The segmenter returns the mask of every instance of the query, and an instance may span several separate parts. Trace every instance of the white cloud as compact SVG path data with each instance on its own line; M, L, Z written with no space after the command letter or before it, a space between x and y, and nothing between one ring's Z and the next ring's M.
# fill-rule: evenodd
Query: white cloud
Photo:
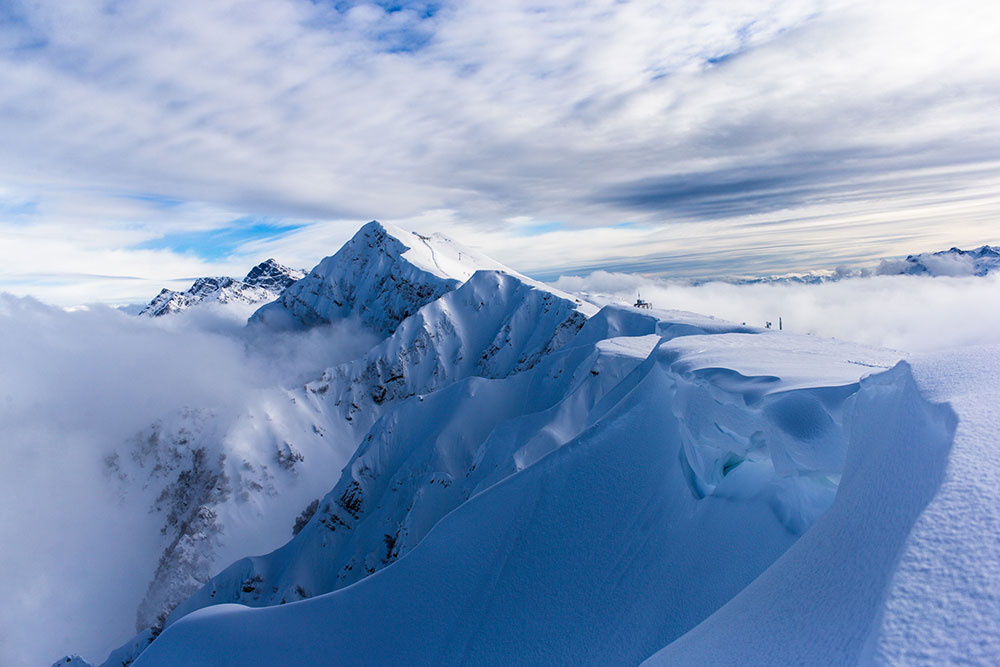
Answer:
M77 652L96 660L133 635L137 608L155 569L161 545L157 522L147 515L155 499L134 485L125 503L103 468L103 458L158 419L166 419L186 405L211 410L222 429L264 391L315 377L326 366L360 355L374 340L349 325L259 339L242 328L248 308L202 308L152 321L100 307L70 312L0 293L0 502L0 587L6 599L0 607L0 664L49 664L67 652ZM227 546L239 553L247 551L238 535L229 535Z
M776 328L781 317L786 331L854 341L909 352L936 351L951 347L1000 342L1000 275L977 277L873 276L815 284L785 283L736 284L712 282L696 285L620 273L596 272L585 277L562 277L555 284L562 289L583 294L596 303L633 303L638 293L657 308L684 310L763 327L768 320Z
M685 260L680 237L709 237L718 255L772 245L771 265L746 269L776 270L806 259L800 249L808 246L814 267L826 248L837 262L939 248L940 244L993 242L1000 205L995 189L1000 132L994 113L1000 94L993 63L1000 59L1000 9L989 3L879 2L751 0L665 3L653 1L450 2L427 20L414 11L386 12L368 3L339 14L330 2L233 0L216 2L140 0L118 4L15 3L0 32L0 187L22 191L42 209L32 218L0 217L0 248L25 224L64 240L81 273L122 275L128 267L102 268L108 257L89 251L76 232L45 227L58 219L46 202L64 196L74 224L105 233L109 248L131 255L128 232L161 233L193 224L154 209L106 213L85 203L89 193L151 193L205 204L203 226L222 226L218 211L313 220L418 219L451 210L471 245L499 244L501 259L525 271L547 271L600 264L598 254L559 235L545 238L564 249L547 255L503 220L516 217L559 222L568 230L611 228L624 221L646 225L645 234L601 234L599 242L614 238L616 258ZM44 238L16 253L37 264L48 263ZM345 239L340 222L313 236ZM313 260L334 252L334 246L314 249Z

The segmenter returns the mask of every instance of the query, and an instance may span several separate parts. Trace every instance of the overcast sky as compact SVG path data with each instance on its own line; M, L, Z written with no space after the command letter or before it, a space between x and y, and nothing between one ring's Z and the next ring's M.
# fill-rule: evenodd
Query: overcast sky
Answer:
M421 231L440 231L543 280L600 268L675 276L763 274L872 263L879 257L1000 241L1000 2L974 1L571 0L427 2L292 0L115 0L82 2L4 0L0 5L0 289L60 304L148 300L166 281L210 274L240 275L266 256L307 269L332 252L365 221L376 218Z

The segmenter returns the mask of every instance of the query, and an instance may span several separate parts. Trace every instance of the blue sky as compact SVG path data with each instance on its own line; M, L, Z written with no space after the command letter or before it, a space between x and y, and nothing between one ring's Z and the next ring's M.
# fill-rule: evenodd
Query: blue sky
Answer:
M976 0L953 3L833 0L535 0L440 2L269 0L63 2L8 0L0 10L0 289L59 303L144 300L172 280L210 274L239 275L266 256L307 269L332 252L365 221L377 218L422 231L441 231L533 276L551 277L603 268L676 276L758 275L872 263L883 256L1000 241L1000 7Z
M202 230L165 233L133 246L138 249L167 250L172 252L193 254L208 260L217 261L225 259L233 254L248 241L265 239L270 240L278 239L287 234L305 227L301 224L288 224L279 219L247 217L230 221L227 226Z

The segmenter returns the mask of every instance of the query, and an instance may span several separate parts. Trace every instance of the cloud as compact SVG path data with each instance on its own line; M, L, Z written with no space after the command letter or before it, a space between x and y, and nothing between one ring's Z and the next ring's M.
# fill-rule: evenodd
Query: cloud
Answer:
M787 283L739 284L712 282L701 284L646 278L636 275L600 271L584 277L562 277L555 284L562 289L584 295L596 303L633 303L637 293L658 308L682 310L712 315L727 320L763 327L770 320L776 329L780 316L786 331L854 341L913 353L935 351L952 347L1000 342L1000 275L993 274L983 277L872 276L814 284Z
M105 457L158 419L166 419L187 405L210 410L221 429L255 402L318 374L328 365L358 356L373 343L373 337L348 323L298 335L289 333L262 339L242 328L250 307L198 308L176 316L150 320L99 307L70 312L0 293L0 471L0 585L6 600L0 607L0 664L49 664L66 652L78 652L92 659L103 659L107 651L133 635L137 607L155 570L161 544L158 523L147 515L155 492L133 487L125 503L102 466ZM226 546L241 554L248 549L237 535L229 535Z
M232 229L234 221L270 217L289 225L331 225L340 241L341 221L422 219L436 211L452 211L471 245L498 246L504 260L522 270L548 273L600 265L601 258L577 245L546 257L536 248L565 239L557 232L615 228L625 221L647 226L610 260L674 266L685 250L674 241L678 221L698 225L723 254L781 239L790 246L773 248L771 269L805 259L796 248L829 245L828 229L852 238L852 261L949 245L995 242L997 161L1000 131L993 113L1000 95L996 76L998 8L989 3L857 2L835 0L672 2L633 0L399 3L224 0L216 2L138 0L114 5L9 2L0 30L0 236L37 231L18 251L36 264L47 263L45 234L59 226L76 273L109 274L106 254L90 252L79 228L101 234L114 252L141 257L125 237L161 238L184 232L192 217L162 201L205 210L202 231ZM525 241L525 227L503 222L520 217L560 228ZM116 194L138 196L107 212L88 205ZM167 250L161 259L176 263L176 278L189 257ZM219 246L223 261L242 254L242 247ZM33 215L11 213L26 201L36 209ZM337 249L314 248L312 263ZM72 216L52 212L54 199Z

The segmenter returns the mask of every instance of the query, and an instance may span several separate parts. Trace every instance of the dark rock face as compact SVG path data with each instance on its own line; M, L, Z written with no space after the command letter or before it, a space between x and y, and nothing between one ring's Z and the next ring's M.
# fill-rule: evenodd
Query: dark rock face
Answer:
M289 268L277 262L272 257L252 268L243 280L244 283L279 294L304 276L304 272L299 270Z

